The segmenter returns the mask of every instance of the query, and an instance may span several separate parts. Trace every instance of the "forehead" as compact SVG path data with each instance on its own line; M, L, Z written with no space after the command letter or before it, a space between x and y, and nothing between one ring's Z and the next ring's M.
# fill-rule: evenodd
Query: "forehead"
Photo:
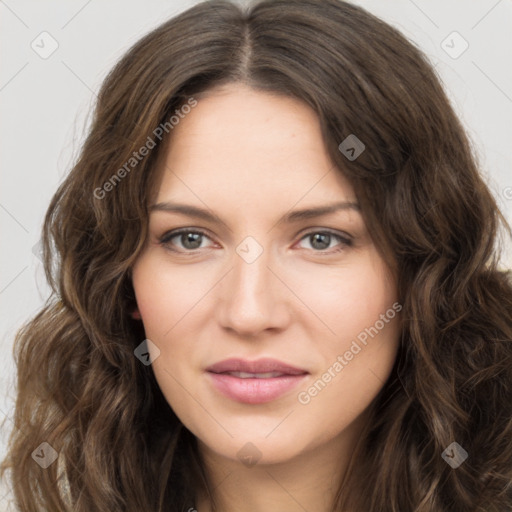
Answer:
M193 195L200 197L233 201L257 202L261 205L280 196L281 203L296 202L307 195L310 199L323 200L355 199L351 186L331 160L325 147L317 115L308 105L294 98L258 91L240 84L231 84L208 92L205 96L198 96L198 103L173 129L160 164L160 177L156 193L158 201Z

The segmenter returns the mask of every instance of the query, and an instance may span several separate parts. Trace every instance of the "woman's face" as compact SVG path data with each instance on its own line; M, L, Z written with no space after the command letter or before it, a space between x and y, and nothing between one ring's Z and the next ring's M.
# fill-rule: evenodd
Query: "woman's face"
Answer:
M296 100L255 91L244 86L232 85L212 91L173 128L171 142L162 161L151 208L149 242L133 268L133 281L138 307L153 358L152 368L165 397L185 426L198 438L203 451L247 464L283 462L324 447L334 456L338 447L351 446L360 429L358 422L389 376L398 347L398 302L395 282L368 235L352 188L333 165L323 145L319 122L313 110Z

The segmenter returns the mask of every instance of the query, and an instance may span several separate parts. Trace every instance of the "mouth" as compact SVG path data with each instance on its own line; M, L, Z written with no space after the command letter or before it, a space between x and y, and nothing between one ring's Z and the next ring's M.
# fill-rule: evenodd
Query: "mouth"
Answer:
M254 361L249 361L241 359L228 359L215 364L207 368L206 371L214 388L229 399L242 403L253 404L261 404L276 400L298 385L309 373L305 370L274 359L262 359Z
M228 375L244 379L250 378L263 379L271 378L280 377L287 374L279 372L252 373L248 372L240 372L242 371L237 372L233 371L234 372L222 372L217 374Z

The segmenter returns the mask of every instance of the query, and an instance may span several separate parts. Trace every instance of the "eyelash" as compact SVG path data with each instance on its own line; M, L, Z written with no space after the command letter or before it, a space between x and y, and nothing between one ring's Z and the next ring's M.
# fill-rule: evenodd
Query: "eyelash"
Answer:
M176 253L187 254L193 254L200 249L174 249L169 242L173 239L183 234L198 234L211 240L210 236L204 231L200 229L182 228L165 233L159 238L159 243L167 249ZM353 240L348 235L345 237L340 234L327 229L307 231L299 240L299 242L315 234L320 234L329 235L340 241L340 246L334 250L331 249L319 250L310 249L315 253L328 255L343 251L347 247L351 247L353 244Z

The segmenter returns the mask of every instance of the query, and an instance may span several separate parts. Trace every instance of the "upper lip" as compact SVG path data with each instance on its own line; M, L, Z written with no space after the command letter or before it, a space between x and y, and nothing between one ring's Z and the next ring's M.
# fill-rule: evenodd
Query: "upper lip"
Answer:
M305 369L298 368L278 360L270 358L264 358L253 361L246 360L238 358L231 358L216 363L206 368L206 371L214 373L236 372L255 373L259 373L278 372L287 375L300 375L308 373Z

